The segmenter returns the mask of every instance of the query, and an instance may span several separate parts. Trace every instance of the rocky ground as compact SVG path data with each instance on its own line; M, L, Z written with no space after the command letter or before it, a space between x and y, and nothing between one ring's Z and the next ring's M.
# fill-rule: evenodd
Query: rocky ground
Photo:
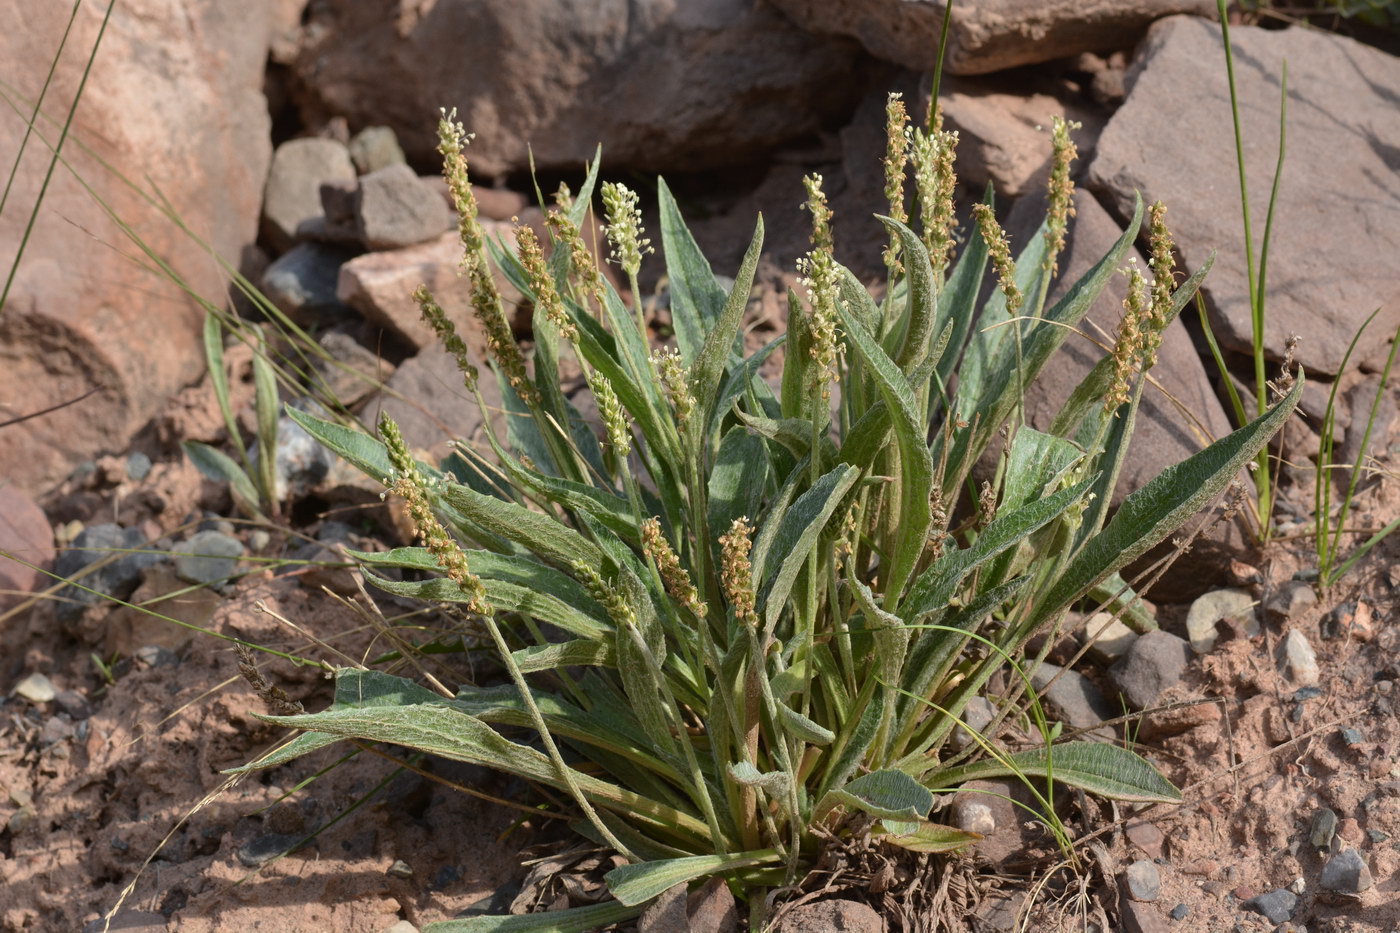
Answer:
M136 249L72 179L62 176L51 191L0 325L0 421L81 397L76 405L0 427L0 548L39 569L0 559L0 930L101 930L100 914L117 909L111 930L402 930L462 913L588 901L606 864L598 853L561 854L559 828L449 785L515 800L523 790L476 769L359 754L312 758L236 780L223 773L276 745L229 637L340 664L383 654L387 636L336 549L402 541L402 522L368 485L284 420L277 435L282 521L254 524L180 453L180 441L230 442L203 365L198 308L121 255ZM77 167L201 295L224 294L227 272L105 168L151 179L189 225L325 351L301 372L305 390L368 418L390 410L414 447L435 451L480 429L451 363L418 320L410 290L425 281L479 352L457 263L459 247L432 150L435 106L454 103L477 138L470 151L484 219L507 238L512 218L540 227L527 172L529 145L549 191L604 143L605 173L630 182L664 171L718 273L735 269L759 209L770 232L748 318L755 346L780 331L795 258L806 250L801 175L822 172L837 215L838 257L864 276L879 270L884 98L896 89L921 113L941 3L795 0L633 4L632 17L582 15L571 1L530 20L507 2L365 5L344 0L255 2L235 23L224 4L134 0L115 16L75 130ZM949 819L989 835L969 856L926 864L889 863L869 852L832 853L843 869L827 897L791 907L781 929L1010 929L1388 931L1400 925L1400 630L1395 627L1400 542L1382 544L1334 588L1317 588L1307 525L1327 391L1338 385L1337 459L1353 459L1400 314L1400 71L1394 36L1327 19L1315 30L1271 20L1233 32L1258 246L1275 159L1283 61L1288 61L1288 150L1270 250L1268 356L1277 363L1291 334L1310 381L1301 416L1284 430L1280 538L1260 549L1240 527L1214 521L1151 594L1163 632L1139 637L1075 617L1037 678L1053 714L1068 726L1134 744L1186 792L1183 805L1136 811L1062 793L1062 816L1080 841L1069 864L1043 832L991 796L962 794L947 802ZM1014 244L1035 231L1054 115L1079 121L1078 211L1061 271L1072 281L1120 235L1135 192L1165 201L1183 267L1192 272L1218 251L1204 297L1232 370L1248 378L1249 306L1219 25L1187 15L1215 10L1202 0L1006 3L955 20L941 97L948 125L960 133L961 204L992 183ZM1168 331L1119 490L1120 496L1231 427L1201 327L1190 312ZM1355 526L1375 529L1400 516L1395 390L1383 392ZM1033 424L1049 418L1099 352L1074 341L1027 398ZM0 37L0 49L41 77L64 22L48 8ZM264 673L312 709L330 696L317 668L265 658ZM240 432L253 438L251 354L235 343L226 352ZM719 891L689 905L693 933L737 929ZM643 280L658 337L668 322L659 262ZM33 198L45 165L27 154L14 195ZM1091 328L1114 328L1122 286L1090 311ZM382 612L436 625L435 615L375 597ZM1383 308L1345 368L1341 358L1357 326ZM5 256L21 234L16 211L0 219ZM54 93L75 90L80 62L64 62ZM137 603L201 631L159 620L101 597ZM77 19L77 45L97 34L90 10ZM676 930L674 915L655 914L640 929ZM0 123L0 141L17 146L23 124ZM102 596L55 583L43 571L73 577ZM263 313L240 294L231 305L248 320ZM461 668L443 678L492 677L490 668Z

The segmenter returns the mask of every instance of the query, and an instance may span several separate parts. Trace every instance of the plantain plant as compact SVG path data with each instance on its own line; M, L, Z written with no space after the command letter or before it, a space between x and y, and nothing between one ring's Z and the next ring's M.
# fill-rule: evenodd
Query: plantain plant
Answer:
M636 279L648 253L637 196L621 185L602 185L607 235L633 304L603 276L578 231L593 207L598 160L575 198L562 191L548 217L550 256L529 227L516 227L514 246L483 236L467 174L464 128L444 114L439 145L456 205L475 312L490 344L489 374L480 374L448 320L423 288L416 296L485 413L478 378L498 381L508 425L436 465L417 460L389 418L375 435L288 409L305 430L404 499L424 546L355 554L367 583L393 594L453 607L463 630L493 644L510 682L445 688L374 670L340 669L328 710L266 719L303 732L246 769L273 767L341 740L388 743L497 769L553 790L583 836L616 850L627 863L607 875L612 900L537 917L473 918L430 925L429 930L589 930L630 918L670 887L718 874L749 900L756 929L762 925L765 889L794 883L817 858L821 836L859 831L918 853L958 850L979 837L929 819L938 800L972 778L1017 775L1048 805L1056 784L1128 801L1176 801L1179 792L1141 757L1112 743L993 740L997 726L975 735L959 717L1000 670L1014 687L990 699L1007 723L1039 710L1025 676L1028 639L1061 623L1072 606L1110 604L1139 629L1153 624L1118 573L1215 500L1291 414L1303 389L1300 377L1259 418L1157 476L1110 513L1110 502L1161 332L1195 293L1205 269L1176 287L1162 206L1150 208L1151 276L1124 262L1144 220L1142 201L1116 245L1054 304L1047 302L1072 207L1070 126L1057 122L1047 219L1014 261L988 195L956 261L953 159L957 138L932 110L927 126L911 127L898 95L889 100L887 282L874 294L834 259L831 215L817 175L806 180L813 246L800 265L804 295L789 290L787 333L746 357L741 329L765 233L761 217L730 288L711 271L665 182L657 183L661 246L670 289L674 347L650 349ZM1117 341L1043 432L1023 423L1023 394L1121 266L1130 280ZM494 276L501 274L533 302L534 350L527 360L509 328ZM576 356L602 421L597 436L561 392L559 360ZM770 386L759 368L781 351L782 380ZM972 478L977 461L996 464L980 484Z

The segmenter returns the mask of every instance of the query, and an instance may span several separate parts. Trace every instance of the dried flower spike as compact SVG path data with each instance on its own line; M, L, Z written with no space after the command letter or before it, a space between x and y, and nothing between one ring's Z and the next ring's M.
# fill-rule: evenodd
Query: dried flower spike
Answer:
M455 358L458 368L462 372L465 386L470 391L475 390L478 377L478 369L470 360L466 346L456 331L456 327L433 298L426 285L420 285L412 294L419 307L422 318L435 333L449 354Z
M546 222L556 241L568 249L571 261L571 277L577 290L575 295L590 294L601 307L604 297L603 283L594 255L585 244L578 228L562 210L550 210Z
M409 515L420 538L446 576L467 596L466 607L470 612L485 615L492 611L481 580L470 572L465 554L458 543L432 513L426 493L427 484L393 419L386 414L381 416L379 430L397 477L392 484L393 491L405 499Z
M607 237L612 247L612 260L620 265L629 277L635 277L639 272L643 255L654 252L649 240L643 236L642 217L638 195L621 183L603 183L602 194L607 220L605 227Z
M684 428L695 406L695 400L690 390L687 373L679 351L674 349L658 349L652 353L651 362L660 379L673 408L678 426Z
M531 291L537 306L544 311L546 317L564 338L572 342L578 339L577 329L567 313L544 258L540 244L534 230L527 225L519 223L517 218L514 228L514 232L520 259L526 273Z
M721 551L721 577L726 597L738 620L755 620L755 602L750 555L752 544L751 539L754 529L745 515L732 521L730 533L720 537Z
M1070 135L1071 131L1081 129L1083 124L1067 121L1058 115L1053 118L1052 129L1052 165L1047 190L1047 227L1045 235L1047 247L1042 269L1052 274L1058 273L1058 258L1064 247L1069 218L1076 216L1073 202L1074 184L1070 174L1073 161L1078 157L1077 149Z
M1145 280L1133 258L1127 270L1129 282L1126 296L1123 303L1124 310L1113 352L1114 364L1114 379L1105 397L1105 409L1111 411L1129 400L1132 381L1142 356L1145 345L1145 328L1151 327L1147 317L1147 304L1145 294Z
M1019 310L1023 301L1023 297L1015 281L1015 264L1011 257L1009 241L1004 231L996 220L991 208L985 204L977 204L974 209L980 232L988 247L990 260L997 274L1000 288L1005 298L1007 312L1014 316Z
M655 563L668 593L677 602L685 606L698 618L704 618L704 607L688 573L680 563L679 557L665 537L658 518L652 517L643 521L641 529L645 552Z

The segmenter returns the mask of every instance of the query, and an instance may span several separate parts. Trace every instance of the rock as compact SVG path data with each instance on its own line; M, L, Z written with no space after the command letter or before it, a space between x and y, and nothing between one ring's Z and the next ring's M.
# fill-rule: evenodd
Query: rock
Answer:
M998 890L987 891L979 900L971 915L975 918L975 929L989 933L1015 933L1022 928L1022 913L1028 898L1024 891L1007 892Z
M1232 620L1241 622L1246 633L1252 638L1259 633L1259 626L1254 610L1256 601L1248 590L1228 588L1209 592L1194 600L1188 612L1186 627L1191 646L1197 654L1208 653L1214 646L1218 637L1217 624L1223 621Z
M21 491L13 486L6 484L0 487L0 613L22 601L25 593L48 587L50 578L41 572L50 568L55 558L53 530L43 510ZM33 566L26 566L6 555L10 555Z
M1124 830L1129 841L1150 858L1156 859L1162 856L1165 837L1161 830L1154 824L1148 821L1139 819L1129 822Z
M208 587L191 588L167 561L146 569L141 583L131 595L130 601L135 606L148 605L151 612L197 627L207 627L224 599ZM153 646L179 651L189 644L195 632L137 608L119 607L109 616L101 630L102 650L109 656L114 653L129 657L145 646ZM225 558L214 558L210 563L228 563L231 573L233 562ZM185 557L187 561L205 559Z
M439 456L446 456L446 442L452 439L479 440L483 421L475 399L464 387L455 359L439 347L429 347L403 363L387 382L385 395L368 403L379 407L397 421L405 439L411 448L432 450ZM496 380L484 369L478 383L488 406L498 413L492 419L500 436L504 437L504 416L499 413L502 402Z
M1139 860L1130 864L1124 872L1123 881L1131 897L1136 900L1148 902L1157 900L1160 895L1162 883L1159 871L1156 864L1149 860Z
M357 231L363 244L371 250L389 250L411 246L434 239L453 226L447 205L434 189L405 164L396 163L361 177L356 203Z
M109 923L101 917L92 921L83 928L83 933L158 933L164 933L168 928L167 919L162 913L124 909L117 912Z
M1314 650L1303 633L1295 628L1288 632L1278 650L1278 662L1284 673L1300 686L1315 686L1320 680L1320 671Z
M1320 633L1323 638L1328 639L1346 637L1362 642L1368 642L1375 636L1374 615L1371 607L1366 601L1353 600L1341 603L1325 616L1320 625Z
M1367 453L1373 456L1380 454L1389 436L1397 414L1396 388L1393 378L1384 392L1379 392L1381 384L1380 374L1373 374L1352 386L1345 392L1345 403L1351 411L1359 413L1359 417L1352 419L1346 430L1344 442L1334 450L1333 463L1345 467L1333 470L1331 474L1336 501L1340 502L1345 496L1353 475L1350 466L1362 453L1363 443L1368 446ZM1364 485L1367 475L1363 466L1363 472L1357 483L1358 490ZM1373 339L1385 339L1372 334L1369 327L1366 334ZM1367 436L1368 421L1370 425L1369 442ZM1372 327L1381 322L1379 317ZM1376 411L1372 417L1372 405Z
M436 102L455 103L467 130L477 134L467 154L477 179L528 168L527 145L540 169L578 167L602 144L610 169L685 171L744 162L766 154L779 143L816 132L832 118L848 114L864 84L851 78L862 56L853 42L807 34L765 3L754 0L652 0L604 6L582 0L523 7L515 0L444 0L425 7L404 7L395 28L385 28L385 11L354 0L331 0L310 7L303 46L293 69L312 109L342 115L353 125L387 121L410 157L421 164L436 164Z
M1301 335L1295 358L1309 373L1337 374L1346 348L1364 319L1379 306L1384 308L1358 346L1350 364L1378 370L1400 318L1395 282L1400 279L1400 239L1393 149L1378 142L1400 138L1400 69L1392 56L1333 33L1297 28L1280 31L1240 26L1231 30L1254 218L1262 220L1274 174L1279 124L1279 81L1284 59L1289 63L1289 87L1297 91L1288 112L1287 150L1269 250L1270 268L1265 346L1270 359L1281 360L1287 335ZM1251 352L1252 328L1241 228L1233 125L1219 27L1201 19L1176 17L1155 23L1140 46L1128 78L1129 96L1103 131L1087 182L1116 201L1118 212L1130 211L1135 188L1149 201L1161 198L1169 207L1168 220L1187 268L1198 269L1212 250L1220 250L1206 290L1215 336L1229 350Z
M63 690L56 694L54 700L59 710L65 713L74 721L79 721L89 718L92 713L92 706L84 695L74 690Z
M952 75L988 73L1093 51L1130 48L1153 19L1177 13L1215 14L1216 4L1205 0L1004 0L987 0L954 9L943 68ZM918 71L931 72L936 68L945 0L774 0L777 6L808 30L855 37L873 55Z
M401 920L384 929L382 933L419 933L419 929L414 924L407 920Z
M997 828L997 823L990 807L984 801L968 796L954 802L954 823L960 829L982 835L991 835Z
M1358 894L1371 888L1375 882L1362 854L1354 848L1346 848L1330 858L1324 865L1321 873L1320 884L1325 890L1348 894Z
M874 909L863 903L846 900L826 900L802 904L785 912L774 927L774 933L884 933L886 926L884 921Z
M1114 735L1112 728L1094 728L1104 721L1118 715L1096 686L1081 674L1046 662L1039 665L1030 675L1035 690L1045 692L1043 698L1052 716L1074 729L1093 729L1083 738L1112 742Z
M12 692L34 703L46 703L54 700L57 694L57 690L50 679L42 673L34 672L25 677L14 687Z
M263 204L263 232L274 248L283 251L290 249L298 235L298 229L303 222L323 217L320 190L322 183L339 180L354 181L356 173L347 148L336 140L324 138L300 138L287 141L278 147L273 155L267 181Z
M323 446L287 415L282 415L278 421L275 461L275 491L278 502L304 497L317 487L328 475L336 458L334 454ZM292 406L321 418L329 418L328 414L316 401L300 400L293 401ZM255 441L249 448L249 456L256 464L259 442Z
M739 920L738 907L733 894L722 878L711 878L689 895L687 911L690 933L737 933Z
M1242 906L1263 916L1274 924L1288 923L1297 904L1298 898L1293 892L1285 888L1278 888L1245 901Z
M180 578L190 583L201 584L220 582L232 576L235 572L239 557L245 552L241 541L217 531L200 531L187 540L176 545L171 551L175 558L176 572Z
M1143 710L1154 706L1163 692L1179 683L1190 659L1190 647L1186 641L1170 633L1158 630L1145 633L1134 641L1124 657L1109 670L1110 680L1124 696L1133 709Z
M1025 80L1014 75L983 78L945 78L939 89L946 128L959 132L956 169L959 182L973 191L981 191L990 181L999 197L1017 198L1044 187L1049 175L1051 152L1050 128L1055 115L1084 125L1072 134L1079 149L1081 164L1087 164L1105 120L1097 110L1086 107L1081 97L1058 82L1036 82L1043 90L1027 94Z
M978 743L971 732L982 733L991 723L995 715L995 707L985 697L975 696L966 703L960 719L969 729L958 728L954 731L952 741L955 748L960 750Z
M1136 901L1124 892L1119 901L1122 918L1122 933L1165 933L1172 928L1156 907L1149 903Z
M400 878L409 878L413 877L414 873L412 869L405 861L398 859L393 862L385 872L389 875Z
M139 482L149 474L152 468L152 462L149 456L141 451L134 451L128 455L126 462L126 471L128 476L132 481Z
M363 346L348 334L341 331L327 331L317 341L329 355L331 360L313 359L312 368L316 375L317 383L312 387L331 397L347 408L351 407L367 396L392 375L397 367Z
M994 866L1001 866L1010 861L1022 858L1040 833L1036 828L1027 829L1026 825L1039 810L1039 805L1021 782L1009 778L1003 779L970 781L964 784L954 796L952 807L952 821L958 828L981 834L985 837L974 844L978 855Z
M237 859L247 868L257 868L282 855L300 842L302 837L294 834L269 833L255 837L244 844L237 851Z
M317 315L344 315L348 310L336 293L341 266L354 256L352 252L337 246L313 242L299 244L269 265L262 278L262 291L277 307L298 322L311 323Z
M1283 618L1293 618L1307 608L1317 604L1317 595L1312 586L1303 581L1286 581L1268 599L1265 607L1267 611Z
M405 155L392 128L385 126L371 126L363 129L352 138L348 147L350 156L359 174L367 175L392 165L406 163Z
M336 295L344 302L361 313L369 323L416 349L434 345L437 341L435 334L422 320L413 292L419 284L425 285L456 327L477 361L485 361L485 338L471 311L469 282L458 274L463 249L456 233L447 233L427 243L396 250L369 253L351 260L341 267ZM498 273L495 279L509 318L514 316L516 306L524 300ZM506 232L508 244L514 245L507 226L483 221L482 226L488 238Z
M1321 808L1314 812L1309 833L1309 843L1320 850L1329 848L1338 824L1338 818L1335 812L1328 808Z
M1179 922L1185 919L1190 913L1190 907L1186 904L1180 903L1173 908L1169 915L1172 920Z
M137 549L150 549L150 543L138 528L121 528L114 524L101 524L84 529L73 542L73 547L60 555L55 563L55 574L69 579L97 561L112 558L110 563L81 577L78 581L84 589L73 586L66 587L57 594L64 602L59 603L58 614L61 620L70 620L78 615L84 606L95 604L104 596L125 600L140 582L142 570L161 561L160 554L133 552ZM133 553L119 553L130 549Z
M525 195L508 189L497 189L474 185L473 190L478 206L480 219L507 222L512 218L522 216L529 206L529 201Z
M685 933L689 928L687 912L687 891L685 883L679 883L668 889L646 906L638 920L636 933Z
M200 337L204 312L183 288L130 259L138 250L112 217L131 224L149 249L170 265L191 291L219 304L227 288L227 276L211 252L237 267L241 252L255 237L262 189L271 149L269 108L262 94L270 37L298 16L281 0L229 4L205 0L132 0L117 7L92 66L64 153L67 166L53 173L7 297L0 331L3 419L40 411L98 389L72 406L5 427L0 448L0 474L14 490L37 496L65 478L74 464L107 451L129 450L131 438L205 369ZM0 55L17 98L30 102L40 95L73 6L41 5L13 9L0 40ZM50 164L49 151L35 136L18 167L0 223L0 255L14 260ZM61 109L76 96L87 56L76 52L93 48L102 16L78 15L44 101ZM0 126L0 151L15 154L28 129L17 115ZM149 201L153 184L194 236L162 216Z
M1122 657L1140 636L1111 613L1099 612L1090 617L1084 624L1084 635L1089 641L1089 653L1102 662L1110 663Z
M1205 447L1205 438L1196 435L1190 422L1161 391L1149 387L1144 391L1129 449L1113 494L1114 506L1154 477L1166 466L1183 460ZM1210 387L1209 379L1184 324L1179 320L1166 329L1152 375L1193 414L1210 437L1223 437L1232 427ZM1075 199L1077 214L1070 227L1066 248L1059 259L1060 275L1047 298L1047 309L1111 249L1123 230L1088 192L1080 192ZM1097 347L1072 335L1028 388L1026 396L1026 416L1032 426L1045 431L1065 401L1103 355ZM1121 318L1126 279L1116 274L1079 325L1089 333L1114 333ZM1045 217L1043 194L1019 200L1008 217L1007 226L1014 250L1020 251ZM1212 551L1208 535L1196 544L1204 555ZM1145 259L1138 257L1138 265L1145 268Z

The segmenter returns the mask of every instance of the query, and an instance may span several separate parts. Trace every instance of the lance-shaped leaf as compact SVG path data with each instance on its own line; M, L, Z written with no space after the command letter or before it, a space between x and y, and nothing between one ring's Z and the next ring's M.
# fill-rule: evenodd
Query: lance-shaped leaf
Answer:
M984 838L981 834L927 821L910 824L882 820L882 827L888 831L879 837L883 841L917 852L933 854L961 850Z
M1101 742L1079 741L1028 750L927 775L924 780L925 786L935 790L955 787L972 780L1000 777L1052 777L1057 782L1080 788L1096 795L1135 803L1176 802L1182 798L1180 792L1143 758L1119 746Z
M672 318L678 345L683 361L688 365L696 358L705 342L705 337L722 315L727 297L717 281L711 267L684 221L674 197L664 179L658 178L658 202L661 234L671 295Z
M763 221L760 215L750 244L736 277L733 287L721 314L708 330L703 344L690 367L690 385L699 409L687 428L691 435L692 450L698 449L698 444L709 426L714 410L717 389L737 340L744 312L747 306L763 241Z
M885 216L877 215L877 219L898 238L902 248L901 261L908 275L906 286L908 305L903 317L902 333L893 331L884 348L903 372L910 373L926 359L931 349L929 341L935 322L937 303L932 270L928 253L920 238L904 224Z
M504 916L480 916L431 923L423 927L423 933L591 933L634 918L642 912L642 904L627 906L615 900L596 904L532 914Z
M759 597L760 611L765 621L765 630L771 631L782 612L796 579L808 556L818 543L822 532L841 500L859 478L860 470L844 464L824 475L782 514L771 550L773 559L763 570L768 575Z
M845 806L859 810L877 818L901 821L919 821L926 817L933 803L933 795L929 790L903 771L881 770L868 773L854 779L841 788L827 792L814 811L813 823L821 822L836 806Z
M687 883L695 879L741 868L777 862L779 857L775 850L768 849L727 855L707 855L623 865L611 871L605 876L610 892L622 903L632 905L644 904L677 884Z

